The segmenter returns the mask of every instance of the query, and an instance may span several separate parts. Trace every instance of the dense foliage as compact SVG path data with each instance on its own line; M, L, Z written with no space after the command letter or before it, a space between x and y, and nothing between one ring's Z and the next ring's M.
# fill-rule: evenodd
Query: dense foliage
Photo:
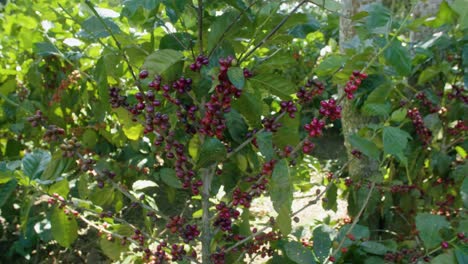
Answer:
M114 1L42 1L18 0L3 6L0 15L1 38L0 43L0 225L2 261L52 260L56 256L66 262L111 260L123 263L243 263L252 259L273 263L418 263L467 263L468 195L467 133L468 129L468 11L464 0L442 3L436 17L412 19L412 3L387 6L375 3L363 7L363 11L350 19L357 36L339 47L340 4L333 1L204 1L138 0ZM341 127L341 103L351 101L356 109L372 120L350 136L354 159L370 158L379 164L380 173L366 177L348 177L346 170L350 160L332 171L325 171L314 159L317 147L326 148L326 134L339 132ZM314 205L336 211L339 197L348 199L350 217L337 222L325 218L305 226L311 231L300 233L298 213ZM311 165L324 173L323 185L298 212L291 209L294 190L310 190ZM269 196L276 212L267 223L259 223L250 212L251 203L260 196ZM434 32L421 39L411 39L410 34L421 31ZM378 229L368 223L378 221Z

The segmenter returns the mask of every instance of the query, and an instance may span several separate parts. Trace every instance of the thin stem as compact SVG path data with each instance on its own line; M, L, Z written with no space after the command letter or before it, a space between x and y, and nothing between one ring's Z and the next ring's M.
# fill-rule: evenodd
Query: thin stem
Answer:
M198 0L198 9L197 7L198 15L198 35L199 49L199 53L202 54L203 54L203 0Z
M394 34L394 35L386 44L383 48L379 50L379 51L366 65L361 71L362 72L366 72L367 69L381 56L384 51L390 47L392 43L397 37L400 32L403 28L407 21L411 15L413 10L413 6L410 11L405 17L400 26Z
M239 58L239 65L259 48L282 27L291 16L293 14L304 4L308 2L308 0L304 0L294 7L294 8L287 16L283 18L281 22L271 30L269 34L268 34L252 49L248 52L241 58Z
M86 5L90 8L93 13L98 19L104 27L105 29L110 35L115 42L118 49L120 50L123 57L134 80L138 85L137 85L140 90L140 92L143 92L139 84L138 79L132 67L128 57L122 47L120 43L116 37L113 32L105 22L104 20L99 14L94 7L90 0L85 0Z
M214 165L208 169L203 169L202 172L203 189L202 192L202 212L203 210L202 219L202 235L201 239L202 245L202 263L206 264L211 263L210 256L211 256L211 252L210 248L212 236L211 230L210 219L210 214L209 210L210 204L209 197L210 199L210 192L211 184L214 174Z
M348 236L352 231L356 225L367 206L371 196L375 187L375 182L372 182L371 187L369 190L368 194L361 208L350 227L349 228L346 233L343 237L338 246L333 252L331 255L331 256L335 256L341 249L344 243L347 238L347 234ZM324 263L328 263L330 261L328 260Z
M210 58L211 57L213 53L219 46L222 42L226 36L227 34L238 21L246 12L248 10L254 5L259 2L258 0L251 3L251 4L242 10L239 14L226 28L223 32L219 39L216 42L216 44L210 52L209 51L208 58Z

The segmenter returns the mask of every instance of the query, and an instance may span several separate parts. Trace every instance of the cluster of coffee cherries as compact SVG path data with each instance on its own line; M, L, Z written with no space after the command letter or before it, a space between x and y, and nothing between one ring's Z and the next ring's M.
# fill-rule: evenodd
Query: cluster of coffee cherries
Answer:
M220 203L216 205L217 215L213 225L216 227L221 227L219 228L223 231L231 231L232 229L232 225L233 219L235 220L239 218L240 213L239 211L233 208L228 206L225 202L220 202Z
M43 136L43 140L47 142L57 141L58 140L63 136L65 135L65 130L62 128L58 127L54 125L49 125L46 130Z
M353 72L345 86L344 90L346 94L346 97L351 100L352 99L354 98L354 92L357 91L358 87L361 85L362 81L368 77L369 76L365 73L364 73L357 71L353 71Z
M416 94L416 98L422 103L422 105L426 106L429 110L430 113L435 113L439 111L439 107L438 107L435 105L429 100L424 92L418 92L420 93Z
M128 102L127 101L127 97L120 94L121 90L121 89L116 87L113 87L109 88L109 95L111 106L112 108L116 108L121 107L128 108L129 106Z
M353 149L351 152L351 156L352 154L355 158L360 159L362 158L363 153L360 151L356 149Z
M452 135L458 135L464 132L468 131L468 125L462 120L458 120L455 125L454 127L449 129L449 133Z
M341 118L341 110L342 110L341 106L337 105L337 103L335 99L332 98L328 100L324 100L320 102L320 106L319 113L324 116L329 118L332 121L336 120Z
M195 178L195 172L192 168L193 165L189 162L188 158L185 152L185 145L174 139L175 131L170 131L166 137L161 136L157 136L155 141L155 145L160 146L164 141L165 143L164 149L166 156L169 160L175 159L174 164L176 175L182 182L182 186L185 190L190 188L194 195L198 195L200 193L199 188L202 186L203 182Z
M79 143L76 137L72 137L71 139L67 140L63 143L60 145L60 149L63 151L62 156L70 158L74 156L76 153L81 147L81 143Z
M277 122L275 117L266 117L261 120L263 121L261 121L265 131L272 132L277 132L278 130L282 125L281 123Z
M200 70L203 65L207 65L209 64L209 60L206 56L202 55L199 55L196 59L196 61L190 65L190 69L193 71L200 71Z
M184 226L185 220L183 217L179 216L175 216L170 218L169 222L166 224L166 228L172 233L177 233L181 236L185 243L188 243L193 240L200 235L200 232L197 225L192 225L188 224Z
M46 120L46 118L43 114L42 111L38 110L37 110L34 115L27 118L27 121L30 122L30 123L32 127L36 127L40 125L43 125Z
M417 108L413 108L408 110L407 115L412 121L413 124L420 139L426 146L429 145L430 141L431 141L432 135L431 131L424 125L423 119L418 109Z
M230 57L219 59L220 70L219 71L218 78L219 84L216 85L214 93L210 95L210 100L205 105L205 116L202 118L200 132L203 134L210 136L215 136L220 139L223 137L223 133L226 127L226 121L223 114L230 112L232 99L241 97L241 90L236 88L230 81L227 73L230 67L232 66L233 58L229 56Z
M452 100L457 99L466 104L468 104L468 99L467 90L462 86L452 85L452 92L449 94L448 94L447 98Z
M242 192L240 188L236 188L233 193L233 203L232 201L233 206L236 206L241 205L245 208L249 208L251 204L253 197L247 192Z
M306 139L303 144L302 147L302 152L305 154L309 154L314 150L315 146L315 144L309 140L307 139Z
M409 263L415 263L420 259L421 259L426 262L430 262L430 258L428 256L424 256L424 252L421 251L416 249L412 249L404 248L399 251L395 252L389 252L384 255L384 259L386 262L397 263L407 263L409 260Z
M304 128L307 132L308 130L308 136L311 137L318 137L322 136L322 129L324 128L325 124L325 122L316 118L312 118L314 119L308 124L304 125Z
M296 94L299 100L299 104L304 104L312 101L315 96L320 95L322 94L325 89L325 85L321 82L317 80L313 80L312 79L308 80L305 86L300 88L300 89Z
M252 241L246 244L243 248L244 251L251 256L258 254L263 258L272 256L274 252L273 248L271 248L271 242L277 241L279 240L281 236L278 232L273 231L269 231L271 232L257 234ZM258 232L257 231L254 227L253 233L254 233Z
M295 113L297 112L297 108L293 101L283 101L280 103L281 111L282 112L287 112L288 114L291 118L295 118Z

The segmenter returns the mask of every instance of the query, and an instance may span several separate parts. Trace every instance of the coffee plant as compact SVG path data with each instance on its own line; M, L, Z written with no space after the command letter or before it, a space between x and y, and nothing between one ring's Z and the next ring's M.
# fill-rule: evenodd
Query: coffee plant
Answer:
M346 17L339 1L276 1L254 0L198 1L144 0L68 1L18 0L0 6L0 26L3 36L0 40L0 234L1 261L19 263L80 262L158 263L467 263L468 149L468 13L465 0L442 1L437 12L421 18L412 16L417 0L410 3L370 3L352 17ZM327 134L347 133L340 128L348 121L342 105L347 104L370 120L347 136L351 147L337 166L320 165L317 150L329 151ZM298 214L317 206L336 212L339 199L348 201L348 217L337 220L317 215L314 223L304 223ZM356 176L347 172L354 162L365 159L378 163L378 173ZM250 210L259 197L270 197L274 209L264 222ZM339 40L340 19L351 23L356 37L345 42ZM304 206L293 209L294 193L313 189ZM310 183L310 177L320 177L320 187ZM412 38L414 33L426 32L423 38Z

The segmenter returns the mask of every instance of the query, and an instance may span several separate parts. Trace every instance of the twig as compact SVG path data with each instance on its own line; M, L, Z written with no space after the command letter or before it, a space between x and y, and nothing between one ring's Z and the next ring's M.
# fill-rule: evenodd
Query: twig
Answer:
M101 23L105 29L110 35L115 42L118 49L120 50L123 57L135 82L136 82L138 87L140 90L140 92L143 92L140 85L137 77L130 62L128 57L122 47L119 41L114 34L114 33L105 22L103 18L102 18L94 7L90 0L85 0L86 5L90 8L93 13L98 19Z
M239 15L226 27L221 36L216 42L216 44L210 52L209 51L208 58L210 58L211 57L213 53L219 46L222 42L226 36L227 32L229 32L231 29L245 13L248 10L254 5L260 1L258 0L251 3L251 4L241 11Z
M272 36L282 27L291 16L293 14L304 4L308 2L308 0L304 0L294 7L294 8L287 16L283 18L281 22L271 30L269 34L268 34L252 49L246 53L243 57L239 58L239 62L238 63L239 65L253 53L259 48Z
M199 51L200 55L203 54L203 0L198 0L198 9L197 7L198 15L198 33Z
M369 190L368 194L361 208L350 227L349 228L346 233L341 240L338 246L333 252L333 253L330 255L334 257L341 249L344 243L347 238L347 235L350 234L356 225L367 206L371 196L375 187L375 182L372 182L371 187ZM328 260L324 263L328 263L330 261Z
M214 174L214 166L209 167L211 168L203 169L202 172L203 189L202 192L202 235L201 239L202 245L202 263L210 263L210 258L211 252L210 248L212 236L211 230L210 219L210 214L209 210L210 204L209 197L210 199L210 190L211 184Z

